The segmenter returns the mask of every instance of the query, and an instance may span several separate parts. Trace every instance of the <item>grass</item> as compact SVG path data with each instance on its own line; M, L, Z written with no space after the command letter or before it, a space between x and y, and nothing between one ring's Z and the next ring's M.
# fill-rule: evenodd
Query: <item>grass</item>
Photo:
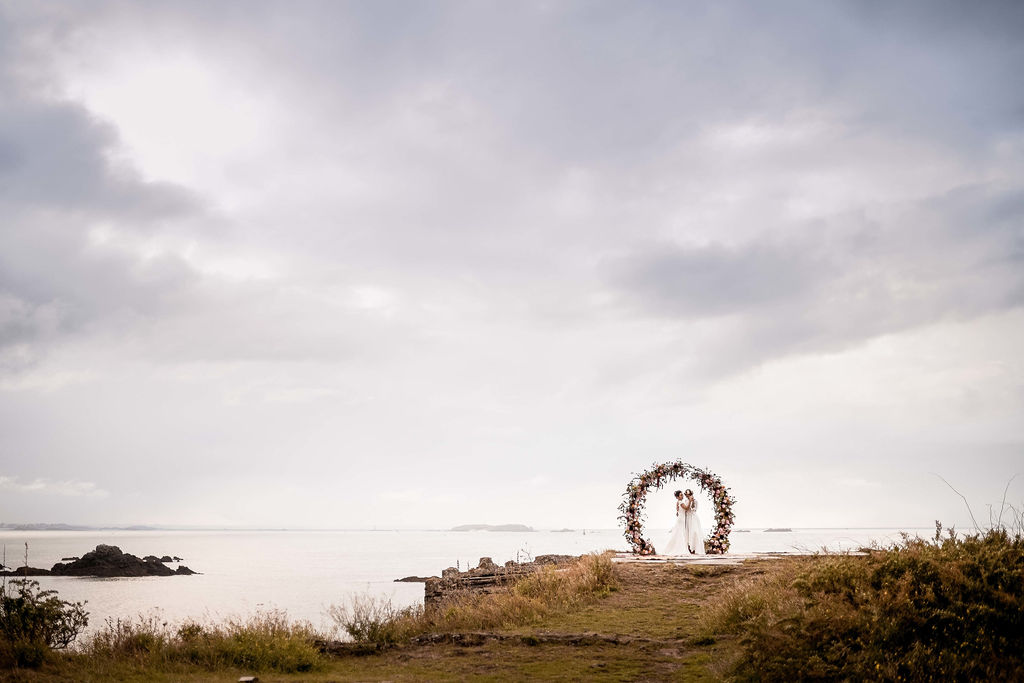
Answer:
M702 615L701 626L705 637L727 634L738 635L742 646L729 672L740 680L855 679L890 680L1024 680L1024 539L1002 529L964 537L952 534L932 542L907 537L893 547L872 549L866 557L828 556L779 564L766 576L743 580L731 587Z
M330 608L329 613L340 630L358 642L389 644L402 643L422 634L507 628L535 623L552 614L582 606L607 595L619 587L609 553L585 555L567 567L546 566L501 590L485 594L457 594L438 607L430 609L418 606L395 610L389 602L366 597L357 597L349 605Z
M323 667L326 660L314 644L318 634L308 624L292 622L281 612L272 611L259 613L245 620L230 620L220 625L203 625L189 621L176 628L171 628L154 617L142 617L132 620L109 620L102 629L87 641L76 656L86 660L123 663L135 668L161 670L178 665L213 670L229 668L253 671L304 672Z
M259 673L264 682L475 680L789 680L812 679L867 680L1023 680L1024 554L1020 537L992 533L966 538L949 538L928 542L908 538L894 547L871 549L867 555L826 555L747 562L738 566L612 564L609 557L591 557L562 572L546 570L492 595L455 599L438 611L369 610L354 628L364 641L387 644L368 656L323 657L309 670L229 655L236 647L212 644L209 630L189 634L161 632L168 643L155 643L134 631L118 634L113 644L59 657L37 670L0 671L0 680L39 683L73 680L88 683L112 680L196 683ZM296 637L309 646L310 631L288 631L286 620L271 629L251 629L268 637ZM432 633L476 634L423 643L414 636ZM184 656L183 640L199 639L203 656ZM220 626L216 640L229 640L230 628ZM242 651L263 652L262 646L238 646ZM155 625L140 632L160 635Z
M451 631L483 631L502 636L500 640L483 639L472 644L395 642L374 655L325 658L323 666L307 672L259 672L230 664L215 668L178 659L159 659L96 651L61 657L37 671L12 671L10 680L22 683L49 683L72 680L88 683L113 680L197 683L201 681L236 680L240 676L258 673L263 681L301 681L308 683L377 680L406 681L439 680L715 680L708 670L721 646L693 647L687 643L695 623L692 614L696 604L732 574L697 577L681 567L613 565L608 556L586 558L578 565L560 573L548 570L508 590L505 595L482 596L478 602L462 597L427 619L426 625ZM549 634L620 634L638 639L628 645L585 638L577 643L552 641ZM508 605L534 605L528 621L521 621L522 609L507 610ZM665 619L674 613L687 618Z

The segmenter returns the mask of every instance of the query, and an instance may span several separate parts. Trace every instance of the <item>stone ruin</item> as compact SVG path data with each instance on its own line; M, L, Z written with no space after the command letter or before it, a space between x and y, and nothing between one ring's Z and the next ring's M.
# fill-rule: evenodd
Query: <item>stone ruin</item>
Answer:
M524 576L537 571L546 566L566 564L577 559L575 556L550 554L537 556L532 562L517 563L511 560L502 565L498 565L489 557L481 557L477 567L462 572L453 566L443 570L441 577L432 577L424 579L424 604L427 609L438 606L446 600L458 594L483 594L495 592Z

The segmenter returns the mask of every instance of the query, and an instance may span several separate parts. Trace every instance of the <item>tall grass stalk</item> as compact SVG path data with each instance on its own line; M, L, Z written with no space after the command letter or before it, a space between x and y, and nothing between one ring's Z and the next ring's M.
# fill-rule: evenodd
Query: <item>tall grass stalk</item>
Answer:
M256 671L303 672L319 668L325 660L314 643L321 636L306 622L291 622L283 611L259 612L247 619L230 619L223 623L210 625L190 621L174 628L154 617L140 616L135 619L108 619L103 628L89 639L81 650L81 654L109 661L117 661L160 669L175 664L185 664L215 670L225 666Z

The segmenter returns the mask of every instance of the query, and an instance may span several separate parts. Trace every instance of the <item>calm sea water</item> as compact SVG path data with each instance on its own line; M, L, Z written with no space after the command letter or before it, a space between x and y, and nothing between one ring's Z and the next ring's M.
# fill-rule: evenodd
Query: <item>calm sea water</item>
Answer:
M394 583L394 579L411 575L439 575L443 568L474 566L483 555L499 563L548 553L577 554L608 549L627 550L620 529L566 532L330 531L113 531L29 532L0 530L0 544L6 548L7 566L21 566L25 543L29 544L29 565L48 568L65 557L80 556L101 543L115 545L133 555L179 556L200 575L108 579L65 577L39 577L42 587L56 589L64 600L87 601L91 630L102 625L106 619L153 615L172 623L188 618L200 620L240 619L261 610L279 609L319 627L329 627L328 606L344 604L355 595L370 594L391 599L397 606L422 602L423 586L418 583ZM736 532L731 536L733 553L832 549L854 549L874 541L883 543L900 538L898 529L801 529L790 532ZM648 529L654 544L667 538L668 530ZM927 536L929 530L908 530Z

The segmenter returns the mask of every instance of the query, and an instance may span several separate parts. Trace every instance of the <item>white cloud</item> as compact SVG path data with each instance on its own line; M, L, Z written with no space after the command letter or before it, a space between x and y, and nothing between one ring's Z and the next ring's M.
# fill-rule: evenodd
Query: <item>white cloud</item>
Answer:
M230 520L234 523L306 525L413 524L403 502L415 504L415 525L460 523L480 515L542 526L610 527L628 474L656 459L687 458L737 483L741 526L798 526L803 519L855 525L870 510L874 522L931 521L935 494L919 473L941 470L982 492L1004 479L1024 440L1020 364L1024 203L1020 15L1000 4L966 10L902 5L720 3L711 11L693 5L562 4L554 11L529 4L245 3L244 13L231 3L6 3L0 4L0 385L0 451L6 477L0 517L91 517L106 522ZM838 466L862 459L888 476ZM905 495L881 498L891 481Z

